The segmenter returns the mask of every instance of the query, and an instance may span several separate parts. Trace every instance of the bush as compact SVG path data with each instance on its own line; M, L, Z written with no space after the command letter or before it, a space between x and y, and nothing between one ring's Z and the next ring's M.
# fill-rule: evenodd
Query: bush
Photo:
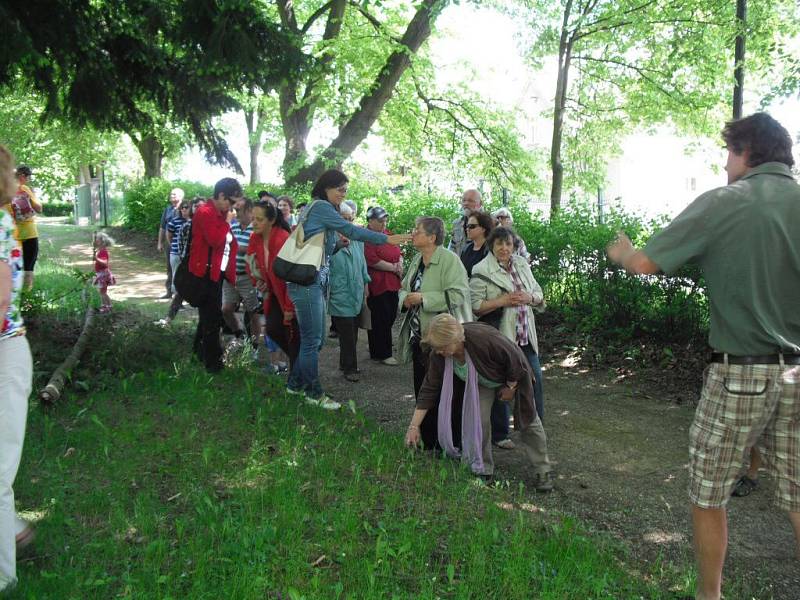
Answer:
M195 182L181 181L169 181L161 179L152 179L148 180L141 180L127 189L124 194L125 215L123 220L124 226L134 230L155 235L158 230L162 213L167 204L170 192L173 188L178 187L184 190L186 198L191 198L197 195L208 196L212 193L212 187Z
M42 212L43 216L52 217L69 216L73 216L74 212L74 206L73 202L66 202L50 201L48 202L43 202L42 205L43 210Z
M540 213L531 213L524 203L512 203L509 207L515 217L515 230L525 241L532 258L532 272L544 289L550 310L559 314L565 325L580 335L593 336L597 344L625 344L641 337L682 344L705 339L708 327L708 310L704 282L697 268L686 267L675 277L645 277L631 276L608 262L604 248L615 236L618 230L625 230L639 248L664 224L663 220L644 222L636 216L613 211L600 223L589 205L573 205L565 208L549 222ZM458 216L458 198L432 195L418 188L409 187L397 192L363 179L355 179L350 183L348 196L358 204L358 221L364 224L366 210L373 205L382 205L389 213L389 229L396 233L410 232L418 215L437 216L443 218L449 238L451 223ZM210 193L211 189L195 183L156 180L138 184L125 193L127 227L155 233L170 188L178 186L186 190L187 196ZM310 186L290 189L268 184L245 185L245 195L256 199L258 190L265 189L277 195L286 193L294 197L296 203L309 201ZM414 249L409 245L404 249L407 260L413 256ZM500 205L486 204L486 210L491 211Z

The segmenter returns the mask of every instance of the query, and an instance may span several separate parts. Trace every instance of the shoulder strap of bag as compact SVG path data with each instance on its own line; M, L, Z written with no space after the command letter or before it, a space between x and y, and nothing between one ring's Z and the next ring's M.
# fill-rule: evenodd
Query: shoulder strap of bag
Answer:
M499 288L506 293L511 293L511 292L495 281L488 277L484 275L476 273L473 273L472 277L480 279L492 284Z
M303 213L300 217L298 221L298 226L304 224L308 217L313 207L319 203L324 201L317 199L314 200L308 205Z

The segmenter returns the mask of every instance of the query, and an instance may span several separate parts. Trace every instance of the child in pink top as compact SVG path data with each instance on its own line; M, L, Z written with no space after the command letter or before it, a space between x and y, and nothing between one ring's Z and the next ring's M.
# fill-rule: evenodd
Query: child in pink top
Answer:
M111 300L107 292L108 286L116 284L116 280L110 269L110 259L108 248L114 244L114 240L109 236L102 232L96 232L94 238L94 268L96 274L92 284L98 289L101 299L100 313L108 313L111 309Z

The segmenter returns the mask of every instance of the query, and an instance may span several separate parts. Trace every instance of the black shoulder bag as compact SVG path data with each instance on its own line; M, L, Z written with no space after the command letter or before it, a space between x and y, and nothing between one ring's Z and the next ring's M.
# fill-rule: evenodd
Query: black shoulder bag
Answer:
M191 252L191 247L193 239L193 229L190 225L188 233L188 238L180 262L173 275L173 280L177 293L192 306L196 308L206 303L211 294L211 289L210 272L212 256L212 248L209 247L208 254L208 258L204 275L201 277L194 275L189 268L189 260Z

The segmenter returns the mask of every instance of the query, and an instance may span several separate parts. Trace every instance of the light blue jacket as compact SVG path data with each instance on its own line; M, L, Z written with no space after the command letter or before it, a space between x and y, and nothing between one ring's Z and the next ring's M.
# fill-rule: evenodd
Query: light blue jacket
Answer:
M331 316L344 317L354 317L358 315L363 307L365 286L371 280L368 274L363 248L363 242L351 241L349 245L340 249L330 257L328 288L329 292L328 311Z
M325 230L325 258L323 263L327 263L328 259L332 255L338 238L336 232L340 233L352 241L367 242L380 245L387 242L387 235L354 225L343 218L339 213L334 205L327 201L322 200L308 205L304 210L300 218L303 225L304 237L308 239L321 231Z

